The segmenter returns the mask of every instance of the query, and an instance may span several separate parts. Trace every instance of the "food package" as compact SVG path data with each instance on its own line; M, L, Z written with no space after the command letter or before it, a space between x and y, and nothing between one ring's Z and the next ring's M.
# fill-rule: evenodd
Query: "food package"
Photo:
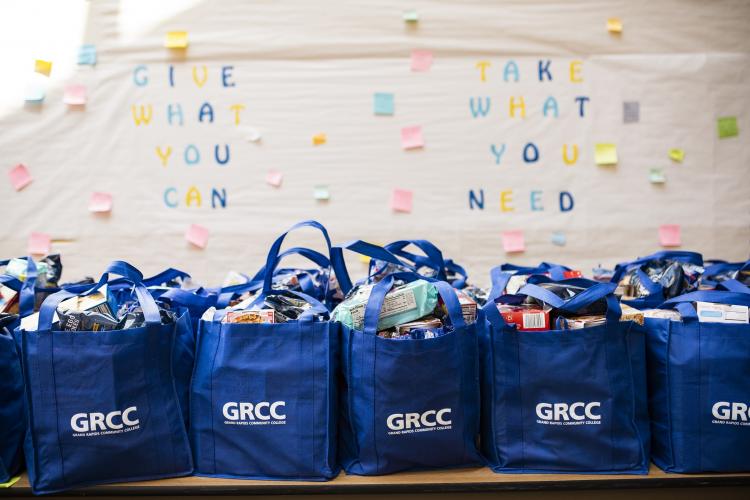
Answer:
M750 320L748 313L748 307L743 305L737 305L713 303L697 301L695 307L699 322L709 323L744 324L748 324Z
M227 311L222 323L241 323L260 324L258 323L268 324L275 323L274 311L271 309L263 309L259 310L249 310Z
M579 329L602 325L607 321L605 315L588 315L586 316L565 317L559 316L555 322L557 329ZM619 321L632 321L640 325L644 325L644 316L643 312L625 304L621 304L622 314Z
M502 316L506 323L516 325L518 331L542 331L550 329L550 308L543 308L525 304L519 305L497 304L498 310Z

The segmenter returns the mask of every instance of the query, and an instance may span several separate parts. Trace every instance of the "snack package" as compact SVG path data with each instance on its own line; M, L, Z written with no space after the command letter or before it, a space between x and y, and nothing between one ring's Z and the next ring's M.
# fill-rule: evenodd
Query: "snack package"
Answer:
M95 310L85 310L81 311L73 310L68 310L64 312L58 311L59 330L66 331L91 331L95 332L104 331L108 331L120 329L120 322L109 314L105 314Z
M748 312L748 306L712 303L697 301L695 307L699 322L710 323L743 324L748 324L750 320Z
M395 333L402 335L406 334L416 329L423 329L432 331L441 329L443 327L443 323L439 318L429 317L416 321L402 324L395 326Z
M550 329L550 308L543 308L525 304L519 305L497 304L498 310L502 316L506 323L516 325L518 331L542 331Z
M519 289L528 282L530 275L526 274L513 274L510 278L505 289L505 293L513 295L518 293ZM563 271L563 279L577 278L582 277L582 273L577 270L572 270L570 271ZM546 272L541 274L549 277L550 273Z
M584 316L565 317L561 316L555 319L556 329L579 329L602 325L607 321L605 315L588 315ZM644 325L644 316L643 312L625 304L621 304L622 314L619 321L632 321L640 325Z
M567 300L586 290L585 288L560 282L549 282L547 283L539 283L538 286L547 289L562 299ZM577 316L594 315L605 315L607 308L606 299L603 298L577 311ZM541 307L545 306L544 302L532 297L528 297L524 300L524 304L535 305Z
M68 311L93 311L114 317L117 310L117 306L115 298L110 294L107 284L104 284L99 290L89 295L73 297L65 300L58 305L58 313Z
M454 289L460 304L464 321L468 324L474 323L476 321L477 307L477 303L468 295L462 290ZM448 315L444 303L441 297L438 297L439 307L443 317Z
M422 279L393 287L386 296L380 314L378 324L378 331L386 330L396 325L411 322L432 313L438 304L438 292L435 286ZM332 314L332 319L340 322L352 329L362 330L365 310L372 288L376 285L370 284L357 286L334 310Z
M684 262L668 260L654 260L628 270L622 277L615 292L625 300L630 300L651 294L641 281L638 271L640 269L648 276L649 280L662 286L665 300L678 296L696 289L698 279L705 269L701 266Z
M677 310L669 309L646 309L642 311L644 318L653 318L668 319L677 321L681 321L681 314Z
M479 287L475 285L467 284L467 286L460 290L476 302L480 306L484 306L487 300L488 296L488 290Z
M260 310L254 310L250 311L246 310L228 311L227 312L222 322L225 323L247 323L256 324L261 323L268 324L275 323L274 311L271 309L262 309Z
M18 309L19 293L12 289L3 285L0 285L0 313L18 313Z

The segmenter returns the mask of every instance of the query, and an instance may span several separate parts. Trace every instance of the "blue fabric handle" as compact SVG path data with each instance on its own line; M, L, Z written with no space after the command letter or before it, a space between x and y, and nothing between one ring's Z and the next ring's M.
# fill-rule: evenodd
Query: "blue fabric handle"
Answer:
M538 285L528 283L519 290L518 294L525 295L536 298L546 303L562 312L575 313L599 300L612 296L616 286L614 283L596 283L585 290L566 300L559 297L550 291ZM616 300L612 301L607 299L607 312L606 316L608 321L618 321L621 315L621 308Z
M380 281L374 285L367 303L365 310L363 325L363 333L371 335L377 335L377 326L381 310L386 296L393 286L396 279L409 282L421 279L428 281L436 287L444 303L453 327L456 329L466 326L458 299L455 290L450 285L445 282L423 277L417 273L409 272L401 272L388 275Z
M334 245L331 249L331 261L335 275L344 294L348 293L353 287L345 262L343 255L343 250L346 249L365 256L378 260L387 262L410 269L414 269L411 265L402 261L392 253L384 248L361 240L353 240L341 245Z
M502 295L508 283L513 275L527 275L531 276L538 275L541 277L546 273L550 273L550 281L561 281L565 279L564 272L571 270L568 267L557 264L543 262L535 267L522 266L506 263L495 267L490 270L490 274L492 287L488 296L488 301L493 301ZM515 271L515 273L508 272Z
M190 274L183 271L172 268L169 268L153 276L146 278L142 278L143 284L147 286L157 286L168 282L173 280L177 278L186 279L191 277Z
M722 304L750 306L750 293L746 292L725 291L717 290L704 290L691 292L665 301L660 307L666 309L675 308L680 312L683 321L690 322L698 321L696 310L691 303L697 301Z
M730 279L722 282L717 285L717 288L737 293L750 293L750 287L740 282L735 279Z
M280 249L287 234L296 229L304 227L309 227L317 229L323 234L329 254L329 261L333 259L330 258L331 252L331 242L327 231L323 225L316 221L312 220L308 220L296 224L287 231L278 237L269 251L265 267L265 274L263 284L263 294L267 295L272 293L272 283L273 275L280 259ZM326 284L326 296L327 292L328 283Z
M208 291L203 288L188 290L177 288L171 288L160 296L160 299L167 300L173 303L189 307L203 308L206 309L217 304L218 294Z
M455 262L451 259L445 259L445 268L446 272L449 271L459 276L458 278L454 280L451 284L454 288L462 289L466 286L468 278L468 274L464 268Z
M653 260L672 260L703 266L703 258L700 253L687 251L660 251L649 255L629 262L621 263L616 265L611 281L616 283L619 282L623 274L630 268L641 265Z
M447 278L445 272L446 263L442 253L434 244L426 240L420 239L412 240L401 240L390 243L384 246L385 249L397 256L412 262L416 266L420 266L424 265L438 271L438 279L445 281ZM412 253L405 250L409 245L413 245L421 250L425 256L420 256Z
M329 316L330 313L327 307L315 298L306 294L300 292L289 290L272 290L270 294L263 292L249 305L247 309L251 309L255 306L263 302L267 295L293 295L309 303L312 307L304 311L297 319L297 321L308 321L312 320L314 315L324 315Z
M106 268L105 273L112 273L120 276L132 283L143 283L143 274L136 268L132 265L124 261L116 260L110 263ZM162 281L158 283L164 283Z
M659 283L655 283L643 270L639 268L636 273L642 286L646 289L649 294L663 293L663 287Z

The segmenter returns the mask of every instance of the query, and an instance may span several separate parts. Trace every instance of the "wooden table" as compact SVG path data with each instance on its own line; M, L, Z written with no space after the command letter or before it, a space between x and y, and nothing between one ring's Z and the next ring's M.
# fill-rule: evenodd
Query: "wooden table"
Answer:
M487 492L520 491L616 489L667 489L691 487L728 486L748 488L746 498L750 498L750 473L736 474L703 474L689 475L667 474L652 466L649 475L571 475L549 474L497 474L486 468L481 468L401 473L383 476L350 476L343 473L334 480L326 482L268 481L239 480L190 477L97 486L68 492L71 496L80 495L94 496L105 495L168 495L172 496L195 495L224 495L333 494ZM28 480L25 474L18 483L11 488L0 490L0 496L20 496L31 495Z

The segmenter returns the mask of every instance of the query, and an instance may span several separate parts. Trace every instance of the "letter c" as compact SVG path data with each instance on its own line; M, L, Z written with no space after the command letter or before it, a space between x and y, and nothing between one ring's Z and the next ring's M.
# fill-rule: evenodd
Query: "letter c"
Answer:
M122 412L118 411L114 411L107 414L106 419L106 424L109 429L117 430L122 428L125 426L121 423L117 425L114 421L114 417L120 417Z
M585 406L585 404L581 402L577 402L572 404L571 404L569 408L569 413L573 420L578 420L576 421L584 420L585 416L581 413L580 415L576 413L576 408L581 408Z
M421 415L421 423L422 425L427 427L431 427L436 425L435 421L430 422L427 417L431 415L437 414L435 410L430 410L425 412Z
M436 420L439 425L445 426L450 425L452 424L452 420L444 420L443 415L452 413L450 408L444 408L437 412Z
M270 420L270 416L268 415L264 415L261 413L261 409L264 408L268 408L271 404L267 402L260 402L255 405L255 413L259 420Z
M272 418L278 420L282 420L286 419L286 415L277 413L277 408L280 407L285 407L285 402L283 401L277 401L271 405L270 412Z
M601 415L599 415L593 414L592 409L595 407L599 407L602 405L598 402L591 402L586 405L585 410L586 417L587 417L592 420L599 420L601 419Z
M128 408L122 412L122 421L124 425L130 426L139 425L139 419L137 418L133 420L129 419L129 414L133 412L137 411L137 407L133 406Z

